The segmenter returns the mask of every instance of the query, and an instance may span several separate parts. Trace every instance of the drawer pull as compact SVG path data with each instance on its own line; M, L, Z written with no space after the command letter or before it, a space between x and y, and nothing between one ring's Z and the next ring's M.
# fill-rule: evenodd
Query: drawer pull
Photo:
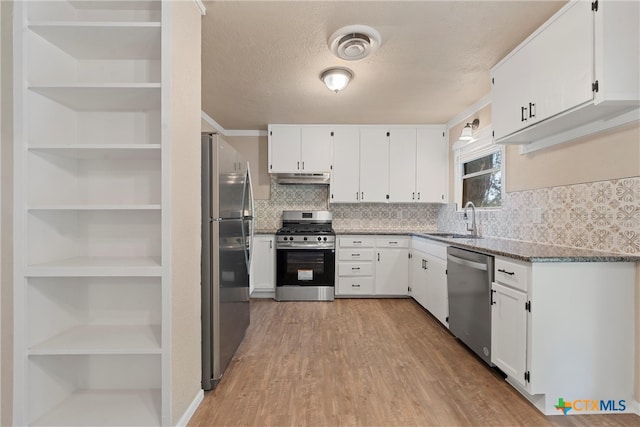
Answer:
M358 253L354 253L350 256L355 257L357 257L362 256Z
M358 287L359 289L360 285L361 284L353 284L350 286L354 287Z
M498 269L498 273L499 272L512 276L515 275L515 272L510 272L503 269Z
M392 244L398 244L398 242L396 241L390 241L387 243Z
M353 244L362 244L362 241L353 241Z
M360 270L360 267L352 267L352 270Z

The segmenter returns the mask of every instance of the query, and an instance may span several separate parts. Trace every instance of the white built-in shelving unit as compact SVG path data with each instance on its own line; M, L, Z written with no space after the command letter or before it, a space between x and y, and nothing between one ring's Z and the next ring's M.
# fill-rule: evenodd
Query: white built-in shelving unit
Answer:
M15 99L15 320L14 425L168 425L170 419L169 336L169 282L167 221L169 207L166 184L167 147L164 97L168 86L162 63L163 18L169 5L159 1L66 1L16 1L14 51Z

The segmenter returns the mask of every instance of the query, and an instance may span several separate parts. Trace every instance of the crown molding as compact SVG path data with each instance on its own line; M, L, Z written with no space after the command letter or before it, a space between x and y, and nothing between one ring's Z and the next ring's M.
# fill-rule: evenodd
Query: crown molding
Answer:
M245 136L254 137L267 136L268 134L266 130L227 130L223 127L209 115L203 111L201 111L201 118L210 125L214 128L214 130L224 136L234 137L239 136Z
M202 16L206 14L206 8L202 0L194 0L194 2L196 6L199 10Z
M266 130L227 130L225 135L228 136L250 136L254 137L267 136L268 134Z
M489 93L457 115L450 119L446 124L447 129L450 129L478 111L491 103L491 94Z

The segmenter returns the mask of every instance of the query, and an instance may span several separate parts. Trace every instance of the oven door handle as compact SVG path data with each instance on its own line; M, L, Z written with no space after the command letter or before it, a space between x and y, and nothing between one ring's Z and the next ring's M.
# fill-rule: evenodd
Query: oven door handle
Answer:
M334 250L335 246L331 245L323 246L312 246L304 244L288 243L284 244L286 245L280 244L276 245L276 249L295 249L316 250Z

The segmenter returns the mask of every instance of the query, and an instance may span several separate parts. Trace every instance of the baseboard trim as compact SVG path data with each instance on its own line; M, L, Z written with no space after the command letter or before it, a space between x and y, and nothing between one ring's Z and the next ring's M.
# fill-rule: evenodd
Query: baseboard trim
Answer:
M635 413L635 414L640 416L640 402L635 400L631 402L630 407L630 412Z
M201 388L198 392L187 409L183 414L176 425L176 427L186 427L191 418L192 417L202 401L204 397L204 392Z

